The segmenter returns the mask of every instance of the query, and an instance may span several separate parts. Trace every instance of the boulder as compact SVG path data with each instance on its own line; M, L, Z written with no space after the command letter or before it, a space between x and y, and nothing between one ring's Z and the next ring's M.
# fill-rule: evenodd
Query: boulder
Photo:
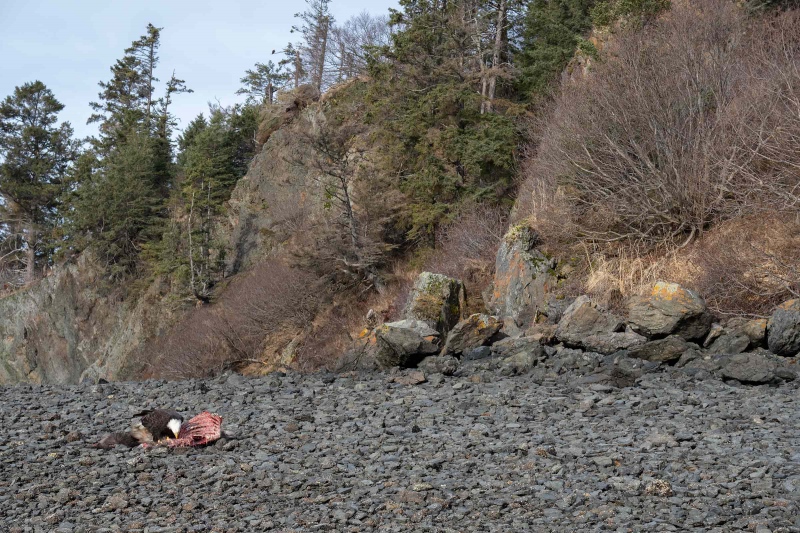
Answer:
M542 352L521 352L506 358L502 362L500 370L501 374L506 375L518 375L527 373L533 369L538 363Z
M800 352L800 299L794 299L781 304L774 312L770 318L767 325L767 338L769 350L773 353L783 356L792 356Z
M540 323L534 325L525 331L525 336L544 345L551 343L555 337L555 332L557 328L557 324L548 324Z
M454 374L458 368L460 362L455 357L448 355L444 355L442 356L430 356L425 358L419 363L418 368L427 375L436 373L450 376Z
M688 342L676 335L672 335L665 338L654 340L628 350L628 356L655 362L667 362L676 361L680 359L683 353L690 349L698 349L698 346Z
M461 361L472 361L484 359L492 356L492 349L488 346L482 346L474 348L468 349L464 351L461 357Z
M590 351L606 354L610 354L645 343L647 339L632 331L620 331L624 326L623 320L600 309L589 297L584 295L576 299L566 310L555 331L555 337L568 346L581 347Z
M713 354L738 354L744 352L749 348L751 341L749 337L745 335L740 335L729 333L725 333L716 339L709 348L709 352Z
M522 225L514 227L506 234L497 253L493 286L491 295L486 300L493 314L498 316L511 318L518 326L527 326L534 322L538 313L546 312L548 295L557 282L554 270L556 262L537 249L540 240L538 234L527 226Z
M538 341L525 337L515 338L509 337L494 343L491 347L491 352L495 357L504 358L511 357L519 353L525 353L542 350L542 346Z
M481 314L474 314L459 323L449 332L442 354L460 354L466 350L484 345L499 331L503 324L497 317Z
M440 338L439 333L424 322L416 320L405 320L384 324L375 330L376 340L375 360L382 368L401 367L413 367L426 356L438 353Z
M708 311L704 301L699 295L674 283L658 282L647 296L634 296L628 300L628 321L635 332L652 338L673 335L689 340L701 339L708 333L713 318Z
M749 319L742 317L733 317L727 323L725 327L725 331L737 336L746 336L750 341L750 348L761 346L766 338L767 319Z
M777 368L775 361L771 360L766 354L760 353L744 353L731 356L725 360L720 371L721 377L732 379L746 383L768 383L776 379L775 372Z
M404 313L406 319L422 321L439 332L443 338L456 325L461 318L462 311L465 307L466 297L463 283L459 280L454 279L444 275L427 272L422 272L418 278L412 290L409 301Z

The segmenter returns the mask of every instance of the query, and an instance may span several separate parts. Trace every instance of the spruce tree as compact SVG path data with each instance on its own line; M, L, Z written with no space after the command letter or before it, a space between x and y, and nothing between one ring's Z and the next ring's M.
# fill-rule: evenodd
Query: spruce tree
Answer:
M15 88L13 95L6 97L0 106L0 194L5 211L10 217L3 221L5 235L17 235L21 240L25 256L26 282L35 280L37 268L49 262L52 250L50 232L60 219L58 199L62 190L62 183L71 163L76 158L77 145L72 139L73 131L68 122L57 126L57 115L64 107L41 81L35 81Z

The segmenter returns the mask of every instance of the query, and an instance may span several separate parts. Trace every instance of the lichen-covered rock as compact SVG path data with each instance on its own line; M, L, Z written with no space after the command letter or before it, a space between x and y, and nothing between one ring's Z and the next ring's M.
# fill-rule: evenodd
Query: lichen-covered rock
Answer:
M774 312L770 318L767 327L767 337L769 350L774 353L783 356L792 356L800 352L800 299L794 299L781 304Z
M661 337L669 335L675 335L687 340L703 339L710 329L712 318L703 299L697 294L674 283L658 282L647 296L634 296L628 300L628 317L629 323L636 332L649 337Z
M460 321L462 311L465 307L466 296L464 286L462 282L444 275L427 272L422 272L418 278L413 289L407 306L404 313L406 319L422 321L438 331L443 338Z
M405 320L396 322L383 324L376 329L376 346L375 359L382 368L401 367L413 367L426 356L438 353L440 338L439 333L424 322L416 320Z
M557 280L554 270L556 262L536 248L539 238L535 231L526 226L516 226L507 233L497 253L492 293L488 300L490 309L496 316L512 318L518 326L528 326L535 320L537 313L546 311L548 294L556 286Z
M629 356L656 362L665 362L676 361L680 359L682 354L690 349L698 349L697 345L687 342L682 338L676 335L672 335L665 338L651 341L636 347L631 348L628 352Z
M623 320L600 309L589 297L584 295L576 299L567 309L559 322L555 332L555 337L566 345L581 347L590 351L608 354L643 344L647 339L631 331L620 331L624 326Z
M496 317L483 314L474 314L466 319L458 323L450 332L447 338L445 346L442 351L443 354L460 354L468 349L484 345L499 331L502 326L502 322Z

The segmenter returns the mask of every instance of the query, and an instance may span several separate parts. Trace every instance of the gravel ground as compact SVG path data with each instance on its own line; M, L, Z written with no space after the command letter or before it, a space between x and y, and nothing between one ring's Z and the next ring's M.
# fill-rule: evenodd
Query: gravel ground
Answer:
M574 376L562 375L535 382L529 377L477 371L458 377L429 376L427 384L403 385L392 380L410 374L296 375L249 378L231 375L208 381L124 383L72 386L19 386L0 389L0 531L147 531L755 531L800 531L800 406L797 382L776 387L731 385L715 380L696 381L674 369L643 375L634 387L618 389L599 384L578 386ZM110 431L125 430L133 413L154 406L173 406L189 417L206 408L221 414L235 437L201 449L94 449L88 446Z

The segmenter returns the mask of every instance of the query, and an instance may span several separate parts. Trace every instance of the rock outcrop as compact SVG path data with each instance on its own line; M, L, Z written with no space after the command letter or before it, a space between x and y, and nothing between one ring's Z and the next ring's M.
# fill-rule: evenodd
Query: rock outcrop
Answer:
M455 354L459 355L466 350L482 346L488 342L490 338L498 332L503 325L496 317L483 314L474 314L459 323L449 332L442 354Z
M159 304L161 297L158 285L153 285L133 303L126 302L123 288L107 288L101 277L101 267L94 262L88 253L84 253L75 263L64 267L49 277L0 300L0 384L25 382L40 383L77 383L83 380L95 381L100 378L110 380L122 378L147 341L170 325L172 318L170 310Z
M438 353L440 349L440 337L438 332L422 321L409 319L401 321L383 324L376 329L377 344L375 358L378 364L383 368L416 366L424 357Z
M557 283L555 272L556 261L546 255L538 249L539 237L535 231L526 226L515 226L507 233L502 242L497 255L494 279L491 297L486 300L493 315L510 319L518 326L523 327L530 326L535 320L538 313L546 313L548 296Z
M609 354L643 344L648 339L631 331L626 331L622 319L600 309L589 297L584 295L576 299L565 312L556 329L555 338L569 346L580 347L592 351L605 354Z

